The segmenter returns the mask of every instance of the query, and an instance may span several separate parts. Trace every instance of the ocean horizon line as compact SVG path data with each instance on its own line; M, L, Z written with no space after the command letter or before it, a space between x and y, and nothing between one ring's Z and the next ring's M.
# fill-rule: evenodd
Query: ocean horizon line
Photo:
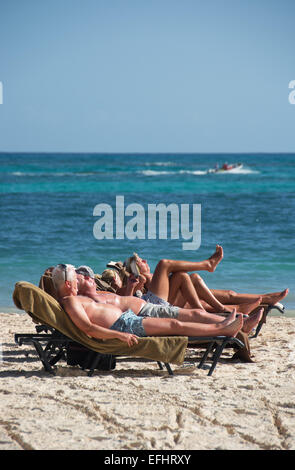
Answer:
M295 150L292 152L277 152L279 151L272 152L268 151L246 152L225 152L227 151L219 152L168 152L170 151L162 152L147 152L141 151L137 152L133 151L116 152L106 151L65 151L5 151L1 150L0 155L14 154L15 155L46 155L50 154L65 155L81 155L85 154L90 155L236 155L258 156L265 155L295 155Z

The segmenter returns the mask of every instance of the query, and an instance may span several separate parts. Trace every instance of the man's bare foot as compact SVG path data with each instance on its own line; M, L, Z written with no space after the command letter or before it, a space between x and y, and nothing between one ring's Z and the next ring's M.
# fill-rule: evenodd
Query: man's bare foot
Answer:
M287 296L289 292L289 290L288 288L280 292L274 293L266 294L262 296L262 302L270 305L274 305L275 303L280 302L283 298Z
M217 266L222 259L223 257L223 249L220 245L216 245L216 250L214 254L208 259L208 271L210 272L214 272Z
M230 313L229 311L225 319L225 320L222 321L223 326L226 326L233 322L236 318L237 314L237 310L234 308Z
M225 325L224 326L224 322L228 320L228 317L223 323L222 321L219 325L221 328L221 332L219 333L223 336L235 337L240 330L243 326L243 317L241 314L237 314L236 319L229 324ZM232 313L235 314L235 312Z
M248 334L254 328L257 326L261 319L263 314L263 308L261 308L255 313L244 320L242 331Z

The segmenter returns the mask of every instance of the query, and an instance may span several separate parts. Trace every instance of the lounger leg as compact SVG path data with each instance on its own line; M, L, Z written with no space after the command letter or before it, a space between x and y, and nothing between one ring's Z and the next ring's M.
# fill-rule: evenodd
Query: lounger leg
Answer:
M170 375L174 375L174 374L169 363L164 363L165 366L169 374ZM157 362L159 366L160 370L163 370L163 366L161 362L159 361L157 361Z
M164 363L165 366L169 374L169 375L173 376L174 374L169 363Z
M264 323L266 323L266 318L268 314L272 308L272 306L268 306L263 314L262 318L257 326L254 335L250 338L256 338L258 335Z
M50 365L55 365L59 360L64 359L65 359L65 355L63 347L63 344L51 341L49 342L48 342L45 348L43 353L47 360Z
M213 359L213 363L209 371L208 376L211 376L221 355L223 350L227 343L227 341L226 339L222 341L223 342L219 344L214 354Z
M58 353L53 358L49 360L49 362L51 366L56 364L60 359L64 359L64 352L61 348Z
M198 368L202 368L204 364L207 359L209 354L212 350L215 343L216 342L211 342L208 346L198 366Z
M252 337L252 338L256 338L258 336L261 329L263 325L263 322L259 322L259 323L256 328L255 333Z
M35 347L37 353L44 367L45 371L50 372L48 373L54 374L54 369L53 369L48 361L47 355L44 352L41 345L38 341L32 340L34 341L32 341Z

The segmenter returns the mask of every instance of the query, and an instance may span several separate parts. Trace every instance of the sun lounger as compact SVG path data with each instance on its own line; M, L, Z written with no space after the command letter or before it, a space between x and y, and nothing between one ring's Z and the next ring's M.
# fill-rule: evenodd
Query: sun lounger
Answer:
M35 347L41 360L43 360L52 344L52 346L63 348L70 342L75 342L81 344L89 350L102 354L121 355L135 357L137 356L156 361L181 365L184 359L187 345L187 337L154 337L140 338L138 344L130 347L125 343L116 339L107 340L103 340L91 338L79 329L72 321L57 301L49 294L33 284L22 281L15 284L13 295L13 299L16 306L28 313L36 324L43 325L52 329L49 334L38 336L39 333L30 335L20 334L16 335L16 340L18 344L27 342L31 342ZM50 369L50 361L49 364L45 363L45 368ZM63 337L53 335L55 331ZM50 360L55 360L58 356L54 359L51 353Z
M240 350L244 348L243 342L236 338L221 337L191 338L182 336L150 337L139 338L139 343L131 347L117 339L103 340L91 338L76 327L72 321L56 300L46 292L31 283L22 281L16 283L13 295L15 305L28 313L36 324L37 332L30 334L15 334L15 341L19 344L33 344L44 367L49 372L54 373L54 366L58 361L67 357L67 347L75 343L83 346L92 354L84 368L89 369L89 375L92 375L102 355L107 355L112 359L119 356L141 358L147 360L156 361L160 364L164 363L169 373L173 374L170 364L182 365L184 360L188 344L192 347L205 348L205 352L201 359L199 366L203 366L208 357L209 353L215 349L213 357L213 362L208 375L212 375L223 349L229 347L234 347ZM45 328L49 330L45 333L40 332Z

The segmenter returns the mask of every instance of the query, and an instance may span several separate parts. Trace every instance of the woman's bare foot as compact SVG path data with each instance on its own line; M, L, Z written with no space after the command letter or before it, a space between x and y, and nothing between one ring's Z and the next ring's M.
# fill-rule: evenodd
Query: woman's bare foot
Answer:
M266 294L262 296L262 302L270 305L274 305L275 303L280 302L283 298L287 296L289 292L289 289L287 288L281 292Z
M262 298L263 297L257 297L257 300L253 301L254 302L244 303L237 306L239 312L249 315L248 314L250 313L261 304Z
M223 249L220 245L216 245L216 250L214 254L208 259L208 271L210 272L214 272L217 266L222 259L223 257Z
M234 321L233 320L230 324L226 324L224 323L228 321L228 318L224 321L218 324L220 326L221 330L220 334L223 336L235 337L240 330L243 326L243 317L241 314L237 314L237 315ZM236 315L234 311L231 315Z
M257 326L261 319L263 314L263 308L261 308L255 313L250 316L244 320L242 331L248 334L254 328Z
M236 306L230 305L224 305L224 306L223 310L219 313L226 314L230 313L232 312L234 308L238 309L238 313L242 313L247 315L260 305L262 298L263 297L257 297L254 301L237 305Z

